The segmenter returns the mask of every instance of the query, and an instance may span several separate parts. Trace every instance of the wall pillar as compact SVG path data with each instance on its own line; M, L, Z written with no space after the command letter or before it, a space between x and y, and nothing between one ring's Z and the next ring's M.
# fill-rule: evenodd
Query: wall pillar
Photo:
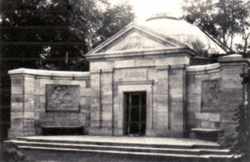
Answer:
M175 65L170 67L169 72L169 107L168 109L170 121L169 126L169 131L173 136L178 137L183 137L185 132L186 126L185 114L186 108L186 75L185 66L183 65Z
M240 108L238 107L243 104L244 104L245 96L244 97L246 90L244 89L248 87L243 85L243 80L242 75L247 74L248 70L248 62L239 55L234 54L234 55L225 56L220 58L218 60L221 64L221 69L222 69L221 73L222 77L220 105L220 109L222 117L221 126L223 128L224 132L224 137L230 139L234 134L235 136L237 132L236 130L237 122L233 120L235 116L236 110Z
M114 128L113 117L114 119L113 108L113 70L112 63L108 62L94 62L90 64L90 78L91 88L93 92L93 95L91 99L91 109L90 114L91 112L89 134L92 135L113 135L114 133L113 126Z
M12 138L23 136L28 136L35 135L35 121L34 117L35 117L34 110L34 88L35 90L34 81L35 81L34 76L30 75L20 74L13 74L13 76L10 72L11 78L11 126L9 132L9 137Z

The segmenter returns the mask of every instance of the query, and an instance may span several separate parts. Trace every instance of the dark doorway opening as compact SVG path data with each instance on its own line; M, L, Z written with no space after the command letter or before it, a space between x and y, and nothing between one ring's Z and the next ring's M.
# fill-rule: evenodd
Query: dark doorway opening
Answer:
M143 136L145 135L146 123L146 92L127 92L125 93L124 94L124 133L125 135L138 136Z
M74 128L42 128L42 134L45 135L83 135L84 133L84 131L82 127L78 127Z

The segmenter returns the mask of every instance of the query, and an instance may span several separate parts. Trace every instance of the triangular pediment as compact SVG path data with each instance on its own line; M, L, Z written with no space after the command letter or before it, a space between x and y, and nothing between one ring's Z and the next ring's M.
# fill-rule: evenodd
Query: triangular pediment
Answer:
M125 51L130 51L145 50L160 49L168 47L172 47L174 46L169 43L167 43L160 40L155 39L155 38L144 33L140 31L136 30L133 30L123 35L117 40L113 42L108 46L100 51L101 52L106 52Z
M178 44L175 40L171 41L171 39L167 39L166 37L161 37L161 36L151 32L146 29L141 28L135 25L131 25L126 27L122 30L106 41L89 52L87 55L97 54L104 53L106 54L111 53L122 52L126 52L131 51L129 52L138 51L149 51L161 49L172 48L178 48L182 45Z

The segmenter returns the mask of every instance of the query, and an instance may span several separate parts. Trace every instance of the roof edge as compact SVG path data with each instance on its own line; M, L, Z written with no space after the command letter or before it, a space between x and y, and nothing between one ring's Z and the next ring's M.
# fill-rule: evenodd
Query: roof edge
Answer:
M159 39L159 40L167 43L177 47L187 47L186 45L174 39L169 37L163 36L151 30L146 27L138 25L135 23L133 22L123 28L118 32L99 45L95 48L89 51L86 55L86 56L93 55L91 54L96 53L102 49L109 45L113 42L120 38L120 36L121 36L126 33L133 29L135 29L145 33L155 38L155 39Z
M86 56L88 60L104 59L111 58L115 58L130 57L147 56L157 55L161 55L172 54L180 53L180 54L195 55L195 52L191 50L188 48L164 48L162 49L156 49L148 50L126 51L117 51L106 53L99 53L94 55L90 55Z

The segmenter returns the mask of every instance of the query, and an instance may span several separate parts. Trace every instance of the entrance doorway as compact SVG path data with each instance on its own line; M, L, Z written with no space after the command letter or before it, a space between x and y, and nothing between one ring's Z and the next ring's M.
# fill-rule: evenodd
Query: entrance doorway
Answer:
M146 92L126 92L124 95L124 131L125 135L134 136L143 136L145 135L146 123Z

